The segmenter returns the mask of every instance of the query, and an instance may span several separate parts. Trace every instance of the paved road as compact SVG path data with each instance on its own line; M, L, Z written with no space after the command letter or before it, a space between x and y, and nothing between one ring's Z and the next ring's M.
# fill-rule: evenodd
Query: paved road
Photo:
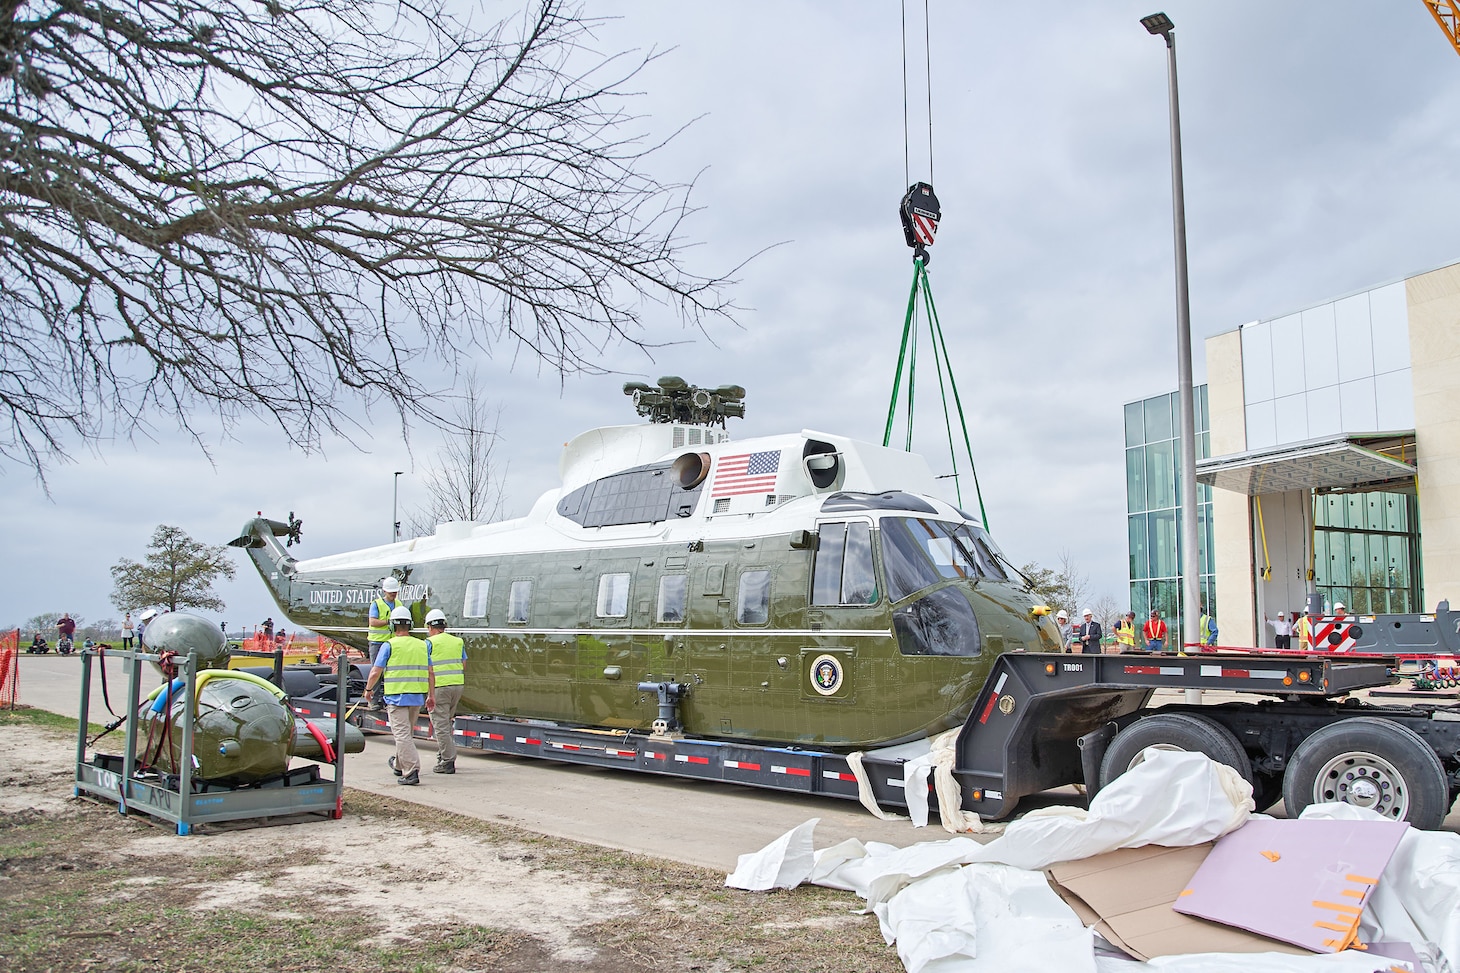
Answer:
M481 819L500 821L542 833L723 870L733 870L738 855L758 849L809 818L820 817L815 843L820 848L851 837L900 845L949 837L938 825L916 830L906 820L887 822L876 819L855 803L701 781L659 778L618 771L461 750L455 776L423 774L421 787L397 787L385 761L394 751L389 737L372 736L364 752L346 757L346 781L351 787L409 798L413 801ZM21 656L20 702L73 717L79 715L80 663L77 657ZM95 673L89 719L96 724L110 721ZM120 711L127 687L114 660L109 666L113 705ZM1446 819L1445 829L1460 832L1459 808ZM434 744L421 744L425 764L432 764ZM145 692L160 680L150 672L142 680ZM1164 701L1181 701L1180 693L1169 693ZM1214 702L1222 694L1207 694Z

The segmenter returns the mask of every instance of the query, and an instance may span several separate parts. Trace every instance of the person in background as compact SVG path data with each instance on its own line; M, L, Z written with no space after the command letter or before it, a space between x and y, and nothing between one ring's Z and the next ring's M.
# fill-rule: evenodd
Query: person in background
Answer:
M1128 612L1123 616L1117 618L1113 625L1113 631L1116 641L1115 652L1136 652L1136 639L1135 612Z
M1199 637L1202 644L1206 646L1213 646L1217 645L1218 629L1215 617L1209 614L1206 605L1202 604L1199 622Z
M122 625L122 646L124 650L129 650L133 648L134 636L134 625L130 611L125 613Z
M1143 634L1148 652L1159 653L1164 651L1167 634L1167 627L1158 609L1152 609L1146 622L1143 627Z
M1074 631L1067 612L1061 608L1056 615L1056 621L1060 635L1060 651L1066 652L1071 650Z
M1346 605L1342 602L1336 602L1333 607L1333 617L1335 622L1340 625L1346 624L1347 619L1347 614Z
M63 643L68 643L72 641L76 628L76 622L67 611L58 620L56 624L58 630L59 640Z
M436 764L432 772L450 775L455 773L456 744L454 738L454 716L464 689L464 670L465 656L463 639L446 633L447 621L444 612L434 608L426 616L428 631L427 645L430 655L435 688L431 711L431 722L438 746Z
M150 621L159 614L157 610L149 608L142 612L138 623L136 627L136 644L139 651L143 649L144 645L144 638L145 630Z
M1293 631L1293 625L1286 617L1286 612L1279 611L1276 620L1271 620L1264 614L1264 620L1267 625L1273 628L1276 649L1291 649L1291 638Z
M1093 619L1093 610L1087 607L1082 614L1083 620L1079 632L1079 639L1082 654L1099 654L1101 650L1102 630L1101 624Z

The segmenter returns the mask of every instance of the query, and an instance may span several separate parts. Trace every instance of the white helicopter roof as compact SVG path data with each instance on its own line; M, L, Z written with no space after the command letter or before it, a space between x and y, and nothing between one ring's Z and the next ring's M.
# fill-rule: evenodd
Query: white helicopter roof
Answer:
M602 427L581 434L565 445L559 465L563 485L542 495L525 517L491 524L460 522L441 524L433 535L347 553L298 562L300 572L338 570L377 565L385 569L405 561L633 544L769 534L813 526L829 494L895 494L885 503L866 506L867 516L895 512L901 505L896 495L911 495L921 513L962 521L968 515L934 496L939 485L922 456L814 430L733 441L722 430L668 423Z

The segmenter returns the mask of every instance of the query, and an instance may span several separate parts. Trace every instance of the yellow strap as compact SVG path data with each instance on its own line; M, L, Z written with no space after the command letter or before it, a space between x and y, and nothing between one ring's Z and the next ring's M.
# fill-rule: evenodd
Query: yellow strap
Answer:
M1261 499L1259 495L1254 497L1259 523L1259 528L1264 558L1264 567L1259 573L1260 578L1265 581L1270 581L1272 576L1272 568L1265 533L1265 526L1263 518Z

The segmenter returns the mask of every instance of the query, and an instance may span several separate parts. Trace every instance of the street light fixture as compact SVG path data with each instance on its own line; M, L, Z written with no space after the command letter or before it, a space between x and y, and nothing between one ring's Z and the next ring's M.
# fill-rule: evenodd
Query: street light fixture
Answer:
M1200 642L1200 562L1198 550L1195 428L1186 236L1176 59L1174 45L1174 24L1166 13L1156 13L1140 19L1149 34L1163 36L1168 50L1168 81L1172 177L1173 223L1176 269L1178 394L1180 418L1181 474L1180 480L1181 568L1183 576L1181 646Z
M405 471L395 471L393 475L393 513L392 517L393 525L393 533L392 542L398 541L400 537L400 522L398 518L398 479Z

